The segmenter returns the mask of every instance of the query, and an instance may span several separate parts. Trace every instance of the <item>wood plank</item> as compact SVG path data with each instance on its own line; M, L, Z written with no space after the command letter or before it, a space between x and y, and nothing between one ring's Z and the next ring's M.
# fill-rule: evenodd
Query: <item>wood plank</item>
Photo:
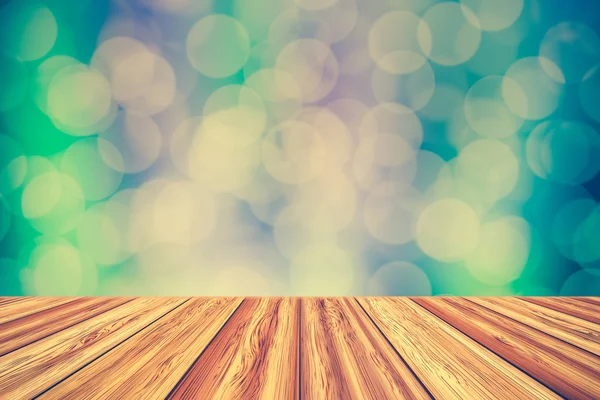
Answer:
M266 399L298 399L298 372L299 298L247 298L213 341L197 360L169 397L171 399Z
M68 398L103 399L164 399L185 373L241 303L242 298L193 298L160 320L83 369L72 375L39 397L43 399L64 399Z
M561 297L519 297L519 299L555 310L567 314L598 324L600 324L600 312L592 307L586 302L577 301L576 299Z
M50 335L123 304L134 299L125 297L95 298L90 297L88 298L79 298L71 302L67 303L33 314L0 325L0 356L33 342Z
M302 376L301 385L302 398L312 399L431 399L430 395L406 364L353 298L304 298L302 302L301 365Z
M528 326L517 322L463 298L419 298L414 300L458 329L537 379L563 396L572 399L600 399L600 358Z
M479 298L468 298L469 300L536 329L540 331L553 336L596 355L600 355L600 325L541 306L514 298L498 297L483 297Z
M598 311L600 308L600 299L597 297L575 297L574 300L585 302L594 306L596 306L594 308Z
M0 399L17 399L32 398L86 365L107 351L111 349L184 302L184 298L138 298L121 306L14 351L0 358Z
M389 298L358 298L359 302L425 386L434 397L448 399L517 399L540 398L544 399L559 398L556 394L515 367L438 318L408 298Z
M23 301L24 297L10 297L2 296L4 297L0 297L0 306L1 306L5 304L13 303L21 301Z
M70 302L74 301L76 297L25 297L18 301L11 302L0 305L0 324L8 322L42 311Z

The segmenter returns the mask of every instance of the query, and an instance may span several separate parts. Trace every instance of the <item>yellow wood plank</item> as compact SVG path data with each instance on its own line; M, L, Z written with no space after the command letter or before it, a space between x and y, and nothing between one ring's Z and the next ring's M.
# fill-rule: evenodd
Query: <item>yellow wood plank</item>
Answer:
M303 298L302 303L301 365L302 377L301 386L302 398L311 399L426 399L432 398L409 368L353 298Z
M588 303L573 298L555 297L519 297L524 301L539 305L564 313L598 324L600 324L600 312Z
M408 298L358 298L360 303L410 367L435 398L452 399L544 399L559 398L556 394L515 367L438 318Z
M285 400L298 398L298 374L299 298L247 298L171 394L170 399L262 399L267 400L278 399Z
M25 297L12 302L7 302L3 304L0 304L0 324L8 322L45 310L76 300L76 297Z
M0 357L0 399L19 399L32 398L73 373L173 309L186 300L181 298L138 298L128 303L69 328Z
M417 298L417 302L480 343L562 395L570 399L600 399L600 358L594 355L523 324L517 322L463 298Z
M40 399L164 399L185 373L241 303L242 298L193 298L116 348L78 372L72 375L42 395Z
M0 356L71 326L121 305L133 299L124 297L96 298L89 297L87 298L79 298L73 301L33 314L0 325Z
M0 306L11 303L22 301L26 298L22 297L11 297L4 296L0 297Z
M532 327L592 353L600 356L600 325L532 303L513 298L501 297L487 297L475 298L467 298L476 303L522 323Z

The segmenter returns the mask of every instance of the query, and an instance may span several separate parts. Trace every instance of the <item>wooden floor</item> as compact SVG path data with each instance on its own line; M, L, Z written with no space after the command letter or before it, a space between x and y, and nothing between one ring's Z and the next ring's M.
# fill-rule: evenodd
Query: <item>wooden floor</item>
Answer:
M398 399L402 398L479 399L600 399L600 298L163 298L0 298L0 399L268 399Z

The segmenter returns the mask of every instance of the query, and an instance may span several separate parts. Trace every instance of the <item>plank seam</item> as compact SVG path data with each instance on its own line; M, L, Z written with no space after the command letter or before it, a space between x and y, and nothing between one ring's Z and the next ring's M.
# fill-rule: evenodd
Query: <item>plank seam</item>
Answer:
M136 332L130 336L88 362L68 375L53 384L33 397L32 399L37 399L44 394L48 392L61 383L72 376L85 368L116 348L120 346L161 319L186 303L191 299L189 298L184 301L178 305L163 314L140 329Z
M428 309L415 301L411 298L410 300L438 319L444 323L448 325L465 336L469 338L480 346L498 357L514 367L521 372L535 381L539 383L550 391L554 393L561 398L566 398L561 394L559 393L542 381L533 376L498 353L484 345L468 334L459 329L452 324ZM462 297L458 298L467 299Z
M87 321L92 318L100 316L107 312L112 311L117 308L122 306L134 300L136 298L131 298L131 299L121 304L113 306L112 308L105 310L105 311L95 315L93 315L88 318L70 325L66 326L59 330L46 336L41 337L33 341L10 351L1 355L0 357L3 357L15 351L19 350L35 343L41 340L62 332L62 331L67 329L78 325ZM47 311L48 310L43 310L39 312ZM70 304L69 302L64 304ZM33 315L35 314L30 314Z
M565 312L558 309L552 307L546 304L540 304L533 301L526 297L515 297L515 299L531 304L546 308L546 309L554 311L579 319L598 325L600 325L600 323L583 317L578 315L576 315L571 312ZM585 301L585 299L577 298L573 298L569 297L570 300L579 300L582 307L587 304L588 305L598 306L597 304Z
M431 399L435 399L435 398L429 389L417 374L406 361L378 325L359 301L357 297L353 297L354 301L358 304L359 308L364 312L367 317L375 327L380 333L384 339L397 355L401 361L407 368L415 378L421 385L430 397Z
M31 316L39 313L45 311L51 310L57 307L72 303L77 300L83 298L81 297L74 297L70 300L64 303L58 304L48 308L39 310L31 313L30 314L26 314L14 319L5 321L1 323L0 324L0 328L5 324L10 322L17 321L23 318Z
M588 297L574 297L570 299L573 300L581 302L597 307L599 306L599 303L593 299Z
M556 309L544 304L541 304L531 301L526 297L511 297L511 298L527 304L530 304L536 306L555 312L580 320L586 323L589 323L600 326L600 323L585 318L581 316L576 315ZM569 299L574 300L574 297ZM588 304L592 303L585 303Z
M298 347L297 352L298 350L297 364L298 372L297 370L298 388L297 395L299 400L303 399L303 394L302 387L303 389L302 380L302 329L303 331L302 322L302 317L304 297L303 299L302 297L298 299L299 304L298 305L298 331L297 335Z
M552 335L530 325L503 314L492 309L486 306L472 301L465 297L464 299L471 303L475 305L483 308L493 313L493 314L497 314L503 317L513 321L519 324L530 328L535 330L535 331L539 332L548 337L553 338L557 340L562 342L567 345L574 348L579 349L595 357L599 356L595 354L574 344L568 342L558 337ZM561 314L569 315L556 310L552 310L562 313Z
M177 382L171 389L165 399L170 399L176 390L190 373L193 368L205 352L219 335L232 318L237 312L243 303L246 302L247 298L244 298L238 305L235 309L215 334L196 358L190 365L188 368Z

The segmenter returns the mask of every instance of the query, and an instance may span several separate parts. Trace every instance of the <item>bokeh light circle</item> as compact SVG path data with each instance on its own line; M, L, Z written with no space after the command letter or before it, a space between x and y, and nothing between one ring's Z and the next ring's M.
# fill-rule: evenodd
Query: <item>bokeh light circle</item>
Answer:
M566 279L561 288L559 294L562 296L600 296L600 275L594 273L586 270L580 270L575 272Z
M115 100L130 112L145 116L153 115L166 109L174 100L176 89L176 79L174 70L167 60L141 42L131 37L117 36L103 41L95 51L90 64L103 73L110 82L112 94Z
M53 77L48 88L47 107L48 114L59 128L63 128L67 133L78 136L83 136L96 133L100 125L106 117L110 116L112 103L112 96L110 84L104 75L97 71L81 64L65 66Z
M417 266L411 263L400 261L394 261L381 266L368 280L366 289L367 295L400 296L430 296L432 293L431 283L426 273Z
M600 251L597 244L600 239L600 207L592 198L579 198L565 204L555 215L552 222L552 239L558 250L561 254L569 259L579 263L589 263L597 261L600 257Z
M526 144L526 159L532 171L539 177L557 182L569 184L580 184L588 181L594 177L600 169L600 138L595 130L590 126L581 122L558 120L542 122L528 136Z
M322 42L314 39L300 39L287 44L278 55L275 64L277 68L287 72L293 77L300 86L302 93L304 103L310 103L321 99L331 92L337 81L339 73L339 67L337 59L328 46Z
M356 25L358 17L357 5L355 0L337 0L330 7L326 7L316 10L308 10L301 7L291 7L281 13L270 23L268 40L278 45L282 43L286 43L299 38L309 38L316 39L324 43L331 44L342 41L348 37L353 31Z
M509 146L499 141L483 139L471 143L462 149L456 159L455 174L457 178L466 182L477 190L478 195L482 200L491 204L509 195L516 186L519 175L519 161Z
M311 11L326 9L332 6L340 0L294 0L295 4L304 9Z
M509 78L497 76L488 76L476 82L470 89L465 99L465 112L467 121L470 127L483 137L494 139L499 139L511 136L517 132L524 122L522 118L514 114L507 106L502 95L503 88L506 88L514 97L520 96L524 99L525 93L519 94L520 88L516 83Z
M31 181L38 177L47 173L54 173L58 172L56 166L45 157L35 156L25 156L25 160L18 158L22 161L15 162L15 177L8 177L6 184L5 191L2 195L6 202L11 212L19 216L23 216L22 207L22 198L24 190Z
M464 5L476 15L479 22L479 26L482 30L491 31L497 31L505 29L512 25L520 16L524 7L524 0L507 0L500 2L493 0L459 0Z
M43 296L75 296L84 293L92 295L97 285L97 275L96 266L83 254L77 248L63 241L54 243L43 243L35 248L31 255L29 267L33 270L32 285L32 294Z
M79 61L72 57L63 55L56 56L53 56L46 59L38 66L37 71L35 94L35 101L37 105L44 113L48 113L47 103L48 99L48 90L54 76L62 69L66 67L79 64Z
M306 182L318 175L324 166L327 155L325 143L317 130L308 123L295 120L289 120L270 130L262 141L262 162L266 169L274 178L283 183L290 184L298 184Z
M381 69L393 74L403 74L413 72L422 67L427 61L422 51L429 52L431 44L431 36L428 25L422 21L417 15L406 11L392 11L378 18L372 25L368 38L369 54Z
M600 39L595 31L583 22L575 21L566 21L558 24L549 29L544 36L540 45L539 56L549 60L557 66L562 73L558 74L555 68L551 65L546 63L542 65L548 75L560 83L576 83L581 82L596 64L600 63Z
M418 216L415 234L417 244L424 253L433 259L445 262L455 262L463 260L474 251L478 243L480 232L480 224L478 216L468 204L460 200L451 198L445 198L427 205Z
M431 60L441 65L450 66L458 65L466 62L473 56L479 47L481 40L481 31L477 16L467 7L461 4L452 2L441 2L429 8L420 21L418 29L418 42L425 55Z
M230 141L216 140L213 135L207 134L202 123L196 131L188 155L188 174L193 180L206 186L212 190L219 192L226 192L238 190L251 182L255 172L260 163L260 146L258 142L244 146L240 146Z
M27 160L21 145L19 143L9 136L0 134L0 198L11 193L21 185L25 179L27 171Z
M80 186L83 191L86 200L94 201L103 199L114 193L122 181L123 175L105 163L101 156L99 151L97 138L83 138L72 144L64 153L61 161L60 170L64 173L74 178Z
M39 59L46 55L53 47L57 38L58 29L56 20L52 11L41 2L34 0L14 0L9 2L0 9L0 42L2 50L7 54L21 61L31 61Z
M490 75L503 75L510 66L517 60L521 38L518 30L507 29L497 32L483 32L480 45L474 56L468 61L465 64L469 71L483 77Z
M23 191L21 202L23 215L35 229L44 234L64 234L74 229L78 219L84 210L85 204L84 194L75 180L68 175L57 172L49 172L38 176L28 182Z
M456 111L464 101L465 94L463 90L455 85L443 83L436 83L434 91L430 100L424 107L419 110L419 114L423 116L427 119L433 121L441 122L451 118ZM460 112L464 112L462 108Z
M303 227L311 232L324 233L338 232L349 226L357 212L357 195L355 187L349 179L342 173L336 173L323 174L298 188L291 199L289 209L293 211Z
M132 195L128 202L130 221L128 225L127 242L131 251L139 252L160 245L187 246L201 242L209 238L214 230L216 220L219 214L213 193L205 187L189 181L158 179L146 183Z
M422 144L423 138L423 126L419 118L413 110L403 105L391 102L393 103L381 103L370 109L362 118L359 128L362 135L369 136L378 133L393 133L401 137L414 148L418 148Z
M324 290L333 295L341 296L346 295L351 292L353 287L356 283L357 274L355 270L357 264L348 253L338 247L331 245L324 244L306 250L298 254L292 261L290 268L292 290L296 296L307 296L316 295Z
M247 0L232 0L232 14L246 29L249 36L252 40L257 42L266 39L269 33L270 23L285 11L294 6L293 0L257 0L249 3Z
M405 244L413 240L415 229L416 219L419 214L421 203L421 196L414 188L406 188L400 185L389 183L382 183L371 190L365 201L363 208L364 212L363 216L365 225L369 233L376 239L383 243L394 245Z
M465 260L465 265L478 280L489 285L500 286L512 282L520 276L529 259L531 243L531 229L527 221L522 218L508 216L481 225L479 241L475 249Z
M253 90L260 96L264 103L268 120L273 123L274 122L287 119L295 114L300 110L302 103L302 90L299 84L289 72L276 68L263 68L248 76L243 84Z
M238 85L227 85L216 90L209 96L204 105L204 118L202 122L204 132L215 140L242 146L246 146L256 141L262 134L267 122L267 115L263 100L254 90L246 86Z
M374 69L371 80L372 89L376 99L381 103L388 103L393 102L404 105L416 111L424 107L430 100L433 95L435 87L435 78L433 70L427 61L417 70L410 73L401 75L393 74L379 68Z
M187 53L190 62L194 68L204 75L213 78L223 78L234 74L244 66L250 54L250 40L244 27L234 18L220 14L206 16L196 23L189 31L186 42Z
M345 164L351 158L353 141L348 126L334 113L327 108L313 107L305 107L294 116L294 120L307 123L313 127L323 140L327 157L325 161L325 167L336 170Z
M537 120L545 118L552 114L557 108L563 96L563 86L560 82L564 83L564 77L559 80L552 79L546 70L552 71L552 75L557 77L562 75L560 69L550 60L540 57L527 57L518 60L510 66L505 75L507 79L503 84L502 91L505 102L512 112L522 118L530 120Z
M414 178L416 173L416 154L414 149L410 143L401 136L390 133L382 133L378 134L374 134L363 137L357 144L355 153L352 161L352 173L356 182L364 189L371 189L377 184L383 182L394 182L400 186L408 186Z
M129 255L126 244L128 228L127 224L129 220L129 210L127 206L116 201L98 203L87 209L78 222L76 232L77 242L81 250L91 257L96 264L101 265L110 265L117 264L125 260Z

